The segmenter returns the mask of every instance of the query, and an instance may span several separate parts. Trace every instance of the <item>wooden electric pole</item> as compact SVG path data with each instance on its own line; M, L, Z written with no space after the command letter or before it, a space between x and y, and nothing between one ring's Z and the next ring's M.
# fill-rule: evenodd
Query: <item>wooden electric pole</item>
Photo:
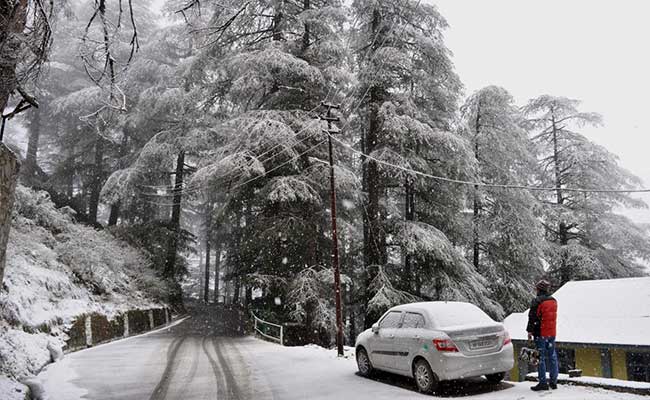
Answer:
M336 312L336 328L337 326L336 339L337 351L339 356L343 356L343 329L341 303L341 293L340 276L336 214L336 193L335 186L334 163L333 156L331 135L339 133L339 129L332 125L332 122L338 122L340 118L332 116L331 109L340 109L340 106L329 104L322 102L321 105L327 108L327 114L319 116L321 120L327 121L328 129L324 132L328 135L330 178L331 194L330 192L331 209L332 245L332 258L334 273L335 304Z

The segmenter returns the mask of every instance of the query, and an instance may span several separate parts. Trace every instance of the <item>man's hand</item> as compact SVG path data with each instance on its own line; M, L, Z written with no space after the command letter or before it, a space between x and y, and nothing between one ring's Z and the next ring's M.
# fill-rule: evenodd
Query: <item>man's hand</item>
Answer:
M533 334L530 332L528 332L528 341L532 341L533 339Z

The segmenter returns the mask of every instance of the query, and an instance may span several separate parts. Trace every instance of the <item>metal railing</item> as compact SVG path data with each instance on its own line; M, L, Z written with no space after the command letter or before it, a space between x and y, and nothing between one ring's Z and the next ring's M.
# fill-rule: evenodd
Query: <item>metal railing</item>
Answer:
M258 318L255 314L250 312L254 319L254 330L262 336L270 340L278 342L282 346L284 342L284 327L281 325L272 323ZM275 336L272 335L272 330L275 330L279 332L279 335Z

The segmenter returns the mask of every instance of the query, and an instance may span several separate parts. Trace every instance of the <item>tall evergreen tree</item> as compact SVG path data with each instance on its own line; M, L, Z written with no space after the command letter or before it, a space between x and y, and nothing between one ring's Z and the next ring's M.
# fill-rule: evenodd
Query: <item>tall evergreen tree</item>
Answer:
M601 146L591 141L574 129L590 125L600 125L602 120L599 114L579 111L580 101L572 99L543 95L530 101L524 109L529 118L530 125L537 130L533 139L538 147L539 157L539 185L555 188L553 192L542 195L540 199L544 205L543 221L550 246L547 257L550 264L550 273L560 285L574 279L600 279L633 276L643 273L637 260L650 258L650 240L642 230L628 219L615 213L615 207L647 207L643 201L634 198L628 193L615 191L638 188L642 181L620 166L617 157ZM583 192L567 190L569 188L582 188L596 192Z
M452 241L460 229L459 212L462 206L462 189L386 166L387 163L436 175L466 178L472 166L468 143L453 132L451 125L457 106L461 85L450 60L450 53L442 39L447 23L434 6L417 1L369 1L357 0L351 5L358 24L354 27L355 45L358 49L359 79L360 129L363 157L363 190L367 195L364 225L364 257L366 272L365 325L373 323L384 310L402 297L396 290L398 286L391 283L401 276L401 291L432 299L471 299L483 305L495 314L500 314L500 308L487 298L483 280L466 262ZM386 296L388 290L397 295Z
M532 283L542 275L543 231L537 213L539 206L535 197L527 190L483 187L473 187L469 200L472 210L471 233L467 235L474 268L488 279L494 298L509 312L525 308L529 301ZM502 184L525 185L530 184L536 161L533 147L524 128L524 120L511 95L505 89L489 85L470 96L461 108L462 123L461 132L470 141L476 163L476 181L488 184Z

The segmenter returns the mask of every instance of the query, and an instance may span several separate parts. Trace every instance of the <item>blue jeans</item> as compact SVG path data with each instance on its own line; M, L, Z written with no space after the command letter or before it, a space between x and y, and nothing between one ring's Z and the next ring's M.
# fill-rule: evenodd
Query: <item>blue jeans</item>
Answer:
M550 383L557 383L557 379L559 371L558 358L555 343L555 337L536 337L535 341L537 348L540 353L540 360L538 366L538 380L540 384L547 384L546 371L547 373L547 359L549 364Z

